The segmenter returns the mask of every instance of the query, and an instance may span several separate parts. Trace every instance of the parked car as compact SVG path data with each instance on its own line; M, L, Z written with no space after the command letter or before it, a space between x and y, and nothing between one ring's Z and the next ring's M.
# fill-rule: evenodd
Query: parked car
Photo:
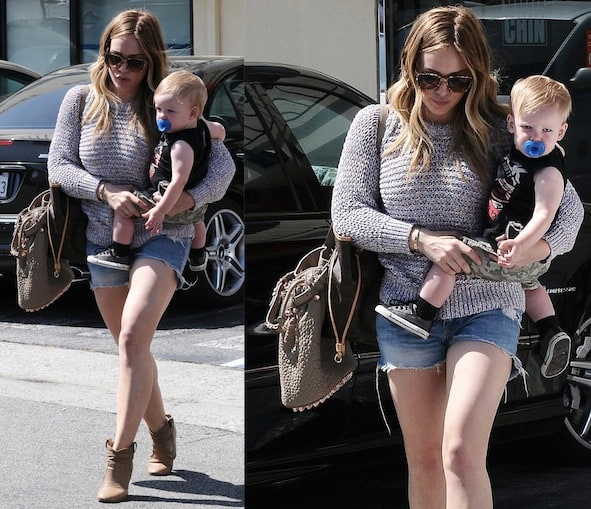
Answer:
M246 291L246 461L246 487L309 475L335 464L347 454L387 448L402 451L402 438L384 374L374 372L379 355L376 344L351 343L358 366L352 379L326 402L309 411L295 413L281 406L277 357L277 336L264 327L264 317L276 280L294 267L298 259L309 250L320 245L328 230L332 181L348 124L359 109L374 101L339 81L316 72L288 66L247 66L245 105L245 170L248 285ZM591 69L587 69L585 33L591 30L590 6L565 20L546 1L536 16L543 18L549 39L558 24L565 44L556 42L545 66L534 68L527 65L534 51L505 45L501 55L511 72L505 75L507 81L534 72L544 72L568 85L576 107L565 140L569 175L585 203L585 219L573 251L556 259L542 281L550 293L561 323L574 340L570 370L560 377L548 380L540 375L539 335L527 317L523 320L517 353L528 373L526 386L520 378L509 382L495 422L492 441L511 440L536 435L545 448L552 444L568 461L591 462L591 276L591 153L585 124L591 104ZM504 23L511 26L511 12L523 5L497 6L499 11L486 19L492 41ZM518 20L531 20L530 13L515 11ZM379 405L380 399L391 434L387 430ZM489 12L485 6L479 13Z
M0 102L10 95L14 93L42 76L40 74L33 70L15 63L4 60L0 60Z
M236 174L224 199L209 206L206 217L208 264L196 287L195 296L204 304L223 305L242 301L245 276L245 266L243 208L244 193L243 174L243 60L239 58L207 57L182 57L170 59L172 68L185 68L200 75L208 87L209 96L204 115L220 122L226 127L226 144L231 152L237 167ZM49 147L59 108L65 94L72 86L89 82L88 64L81 64L51 72L0 103L0 273L11 277L15 270L15 260L10 254L10 244L16 215L31 202L34 197L48 186L46 165ZM75 270L81 280L88 276L87 266L75 266Z

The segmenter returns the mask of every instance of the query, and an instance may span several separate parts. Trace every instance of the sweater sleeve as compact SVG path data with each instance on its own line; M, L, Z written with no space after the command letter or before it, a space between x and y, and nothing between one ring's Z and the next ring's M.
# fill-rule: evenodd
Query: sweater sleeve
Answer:
M550 260L571 250L575 243L579 229L583 221L584 215L584 209L581 201L576 191L570 182L571 181L567 181L563 197L555 218L550 228L543 237L548 243L551 249Z
M221 140L212 138L211 151L208 164L208 171L202 181L195 187L188 190L195 200L195 209L207 204L221 200L225 194L231 182L236 170L235 165L230 153Z
M376 252L388 252L409 253L408 240L412 224L394 219L381 211L380 184L380 156L376 145L379 119L379 105L371 105L360 110L352 122L343 146L333 193L331 209L332 223L337 234L350 237L357 246ZM388 123L394 117L391 113L386 123L386 133L388 133Z
M67 92L60 107L53 136L48 155L48 177L50 182L60 184L65 193L78 198L97 201L96 190L100 180L86 171L81 162L80 155L81 122L83 105L83 99L86 95L86 85L74 87Z

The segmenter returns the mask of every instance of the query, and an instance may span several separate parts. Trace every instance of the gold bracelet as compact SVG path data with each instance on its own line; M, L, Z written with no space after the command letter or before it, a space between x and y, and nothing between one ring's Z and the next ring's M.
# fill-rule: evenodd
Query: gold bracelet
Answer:
M411 252L416 254L419 250L420 227L416 226L415 225L412 229L411 234Z
M97 197L100 202L104 202L104 194L106 182L105 180L101 180L98 185L97 188Z

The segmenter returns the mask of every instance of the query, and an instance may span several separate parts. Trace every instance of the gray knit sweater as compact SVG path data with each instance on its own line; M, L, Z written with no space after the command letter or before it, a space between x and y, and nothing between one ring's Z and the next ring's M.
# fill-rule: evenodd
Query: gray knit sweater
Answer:
M376 144L379 106L373 105L361 110L353 121L344 144L334 189L332 205L332 221L337 233L351 237L356 245L377 252L385 270L380 293L380 300L387 304L394 301L402 303L416 300L419 289L431 263L424 255L410 253L408 241L412 225L419 225L434 231L451 230L477 237L484 229L484 212L489 190L462 160L459 172L451 152L451 125L429 125L429 134L433 142L433 158L430 170L406 177L411 157L398 152L385 157L380 165ZM524 294L519 284L472 279L459 275L453 293L441 310L441 318L461 317L492 309L509 308L524 311ZM568 182L563 201L554 224L545 236L551 248L551 258L572 249L583 215L583 207L572 185ZM499 159L512 143L501 118L498 130L491 133L491 152L493 159ZM396 113L390 111L382 144L382 151L394 140L400 131L400 123Z
M82 128L80 123L82 98L86 86L76 86L67 92L60 108L48 160L49 182L59 183L67 194L82 199L82 208L89 218L86 238L100 246L109 246L112 240L113 209L107 204L99 201L96 194L99 181L104 179L115 184L129 184L139 189L149 188L148 171L153 151L144 138L132 129L130 122L132 114L131 104L119 104L114 114L112 131L93 138L95 122L86 123ZM224 195L235 172L235 165L223 142L213 139L207 175L198 186L188 191L195 198L195 208L220 200ZM193 225L165 224L162 234L173 238L192 237L194 233ZM151 235L144 227L145 219L137 218L132 248L147 242ZM86 97L85 108L94 100L92 88Z

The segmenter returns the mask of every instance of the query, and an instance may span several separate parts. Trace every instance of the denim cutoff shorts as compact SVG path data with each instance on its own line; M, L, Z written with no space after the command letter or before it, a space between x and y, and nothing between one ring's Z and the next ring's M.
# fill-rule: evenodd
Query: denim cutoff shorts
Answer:
M516 355L521 315L519 311L511 309L496 309L464 317L449 319L438 319L434 321L428 339L422 339L392 323L380 314L376 314L376 331L381 356L377 367L386 373L394 368L423 369L435 367L445 363L448 347L462 341L478 341L495 345L506 353L512 358L513 364L510 380L525 372L521 362Z
M159 235L151 238L141 246L131 250L130 259L131 264L137 258L148 258L162 261L175 271L178 280L177 288L181 288L185 282L182 275L185 264L188 258L192 238L186 237L179 240L174 240L164 235ZM90 285L91 289L102 287L115 287L124 286L129 283L129 272L125 270L120 270L88 263L91 278ZM89 241L87 241L87 254L95 254L104 250L105 246L100 246Z

